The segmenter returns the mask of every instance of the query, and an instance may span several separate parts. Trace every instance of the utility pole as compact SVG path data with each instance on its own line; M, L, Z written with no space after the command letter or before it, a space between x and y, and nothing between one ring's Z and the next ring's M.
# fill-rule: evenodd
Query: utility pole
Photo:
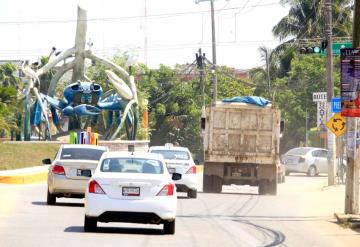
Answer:
M213 66L212 70L213 76L213 104L216 104L217 96L217 74L216 72L217 68L216 63L217 65L216 58L216 44L215 25L214 6L214 1L216 0L195 0L196 4L197 3L205 1L210 1L211 9L211 17L212 35L212 51L213 63L212 61Z
M217 96L217 75L216 71L217 69L216 64L217 66L216 55L216 43L215 30L215 26L214 7L214 0L210 0L211 6L211 14L212 32L212 47L213 65L213 103L216 104Z
M357 123L358 123L357 119L353 117L348 117L346 125L347 125L347 164L346 179L345 202L345 214L359 214L359 169L357 157L358 151L357 153L356 143ZM360 0L355 0L354 8L353 29L353 48L360 48L360 34L359 30L360 26ZM352 138L349 137L353 134Z
M332 117L331 106L331 102L333 97L334 91L333 68L333 51L332 44L333 46L332 37L332 0L325 0L325 12L326 18L325 33L327 41L327 62L326 66L327 74L327 121ZM327 138L329 154L328 163L328 185L335 185L335 172L336 148L335 137L333 133L328 130L327 133Z
M196 53L196 58L197 68L199 69L200 75L200 86L202 101L202 107L205 108L205 93L204 76L205 54L206 53L202 54L201 48L200 48L198 53Z

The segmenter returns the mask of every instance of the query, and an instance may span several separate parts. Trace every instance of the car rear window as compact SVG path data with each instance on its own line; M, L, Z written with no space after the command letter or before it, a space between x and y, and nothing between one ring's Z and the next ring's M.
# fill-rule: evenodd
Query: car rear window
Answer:
M185 151L177 150L151 150L151 153L155 153L160 154L165 158L163 159L167 159L184 160L189 160L190 158L189 153Z
M61 159L68 160L66 159L85 160L100 160L101 157L105 150L92 149L80 148L63 148L61 154Z
M312 149L310 148L298 148L290 150L285 154L288 155L304 155L310 151Z
M162 162L158 161L158 160L138 158L106 158L108 159L104 159L101 165L101 171L104 172L130 173L137 173L158 174L163 174L164 170L163 167Z

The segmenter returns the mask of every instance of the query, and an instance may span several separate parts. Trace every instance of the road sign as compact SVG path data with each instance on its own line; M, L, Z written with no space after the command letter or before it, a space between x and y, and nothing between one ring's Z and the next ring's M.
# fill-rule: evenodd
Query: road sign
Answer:
M340 113L341 111L341 99L339 98L332 98L331 104L331 108L333 113Z
M319 101L321 102L317 102L317 127L322 130L326 130L325 124L326 122L326 110L327 102L325 101Z
M344 134L346 130L346 122L345 118L340 115L342 114L336 113L326 124L327 128L332 131L335 135L339 137L340 136Z
M360 49L351 49L347 48L341 50L341 115L348 117L360 117L360 83L359 85L360 77Z
M313 93L313 102L326 102L327 100L327 92L317 92Z
M333 45L333 55L337 55L337 56L341 55L341 49L346 48L352 48L352 42L334 42ZM322 55L326 55L327 54L326 49L322 50L321 53Z

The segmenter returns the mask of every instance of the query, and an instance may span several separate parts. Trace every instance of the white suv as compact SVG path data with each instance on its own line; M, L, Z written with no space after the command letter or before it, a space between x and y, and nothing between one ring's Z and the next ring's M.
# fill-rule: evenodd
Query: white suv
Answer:
M175 184L178 192L186 192L189 198L197 198L197 188L196 167L190 152L188 148L184 147L176 147L167 143L165 146L154 146L150 147L149 152L152 153L156 153L160 154L164 157L169 173L178 173L182 174L182 179L175 181Z

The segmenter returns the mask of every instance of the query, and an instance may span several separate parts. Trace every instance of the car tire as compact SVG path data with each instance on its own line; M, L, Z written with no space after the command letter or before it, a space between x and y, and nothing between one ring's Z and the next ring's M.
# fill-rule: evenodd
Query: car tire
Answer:
M313 177L317 175L318 174L317 171L316 167L313 165L311 165L308 170L307 175L311 177Z
M195 198L193 199L197 198L197 190L195 189L191 189L187 192L188 198Z
M175 232L175 220L174 220L170 222L165 222L163 226L164 235L165 234L174 234Z
M48 189L47 194L47 204L50 205L55 205L56 203L56 197L55 195L50 193Z
M96 218L90 217L85 216L84 223L84 231L87 232L92 232L96 230L97 226L97 222Z

